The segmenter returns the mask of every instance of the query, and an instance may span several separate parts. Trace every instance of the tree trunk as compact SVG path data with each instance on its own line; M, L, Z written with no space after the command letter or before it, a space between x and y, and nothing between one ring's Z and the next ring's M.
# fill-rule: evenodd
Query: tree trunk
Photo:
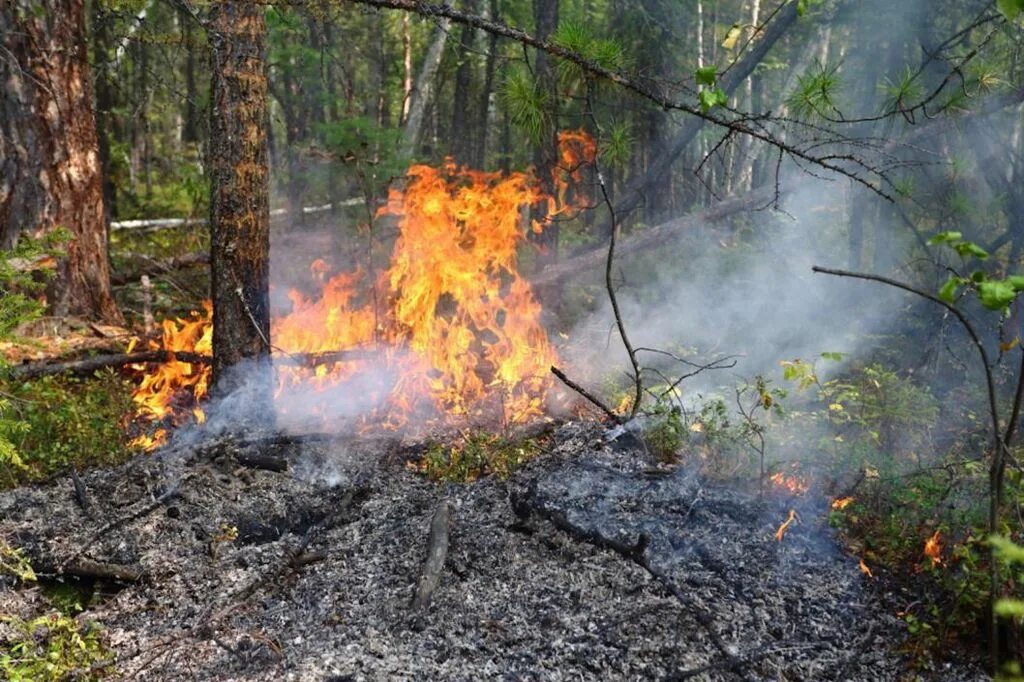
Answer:
M534 70L537 88L548 95L549 109L545 113L539 140L534 149L533 161L540 188L547 196L555 196L555 191L553 175L558 159L557 121L558 111L558 88L556 67L551 56L544 52L538 52ZM559 0L534 0L535 38L546 41L557 28L559 13ZM551 222L535 240L542 249L537 262L539 269L558 262L559 227L557 222ZM547 219L547 204L541 201L533 210L533 219L539 221Z
M494 79L498 46L497 35L493 33L487 36L486 47L487 53L485 67L484 82L480 93L477 126L478 134L471 163L475 168L483 169L486 163L488 142L488 132L492 124ZM489 18L496 21L500 19L498 0L489 0L488 12Z
M111 295L101 168L87 49L84 0L5 0L0 3L0 37L6 56L0 59L0 205L0 247L10 247L23 233L40 234L61 226L72 234L47 297L53 315L81 315L117 323L122 319Z
M423 125L426 118L427 109L433 95L434 87L434 79L439 68L443 55L443 51L448 35L451 20L444 18L439 21L416 81L416 85L412 92L408 115L403 134L403 149L406 154L410 155L414 154L422 136Z
M470 25L464 25L461 30L458 54L458 63L454 84L451 130L449 132L451 154L459 164L469 164L474 144L469 124L470 116L470 96L472 60L471 55L475 34L475 30ZM478 12L478 0L464 0L463 7L464 11L474 14Z
M264 5L241 1L227 0L213 4L208 28L212 59L210 153L211 199L211 264L214 329L213 344L213 379L218 391L226 393L244 382L240 371L229 371L244 360L256 359L257 402L269 402L269 257L269 202L267 80L265 70L265 32Z

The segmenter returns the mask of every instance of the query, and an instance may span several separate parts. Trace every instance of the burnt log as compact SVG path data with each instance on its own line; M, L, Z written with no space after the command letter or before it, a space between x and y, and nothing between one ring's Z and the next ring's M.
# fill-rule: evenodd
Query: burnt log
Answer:
M412 609L420 611L427 607L434 592L440 584L441 575L447 556L452 516L452 510L451 505L446 499L438 504L432 519L427 544L427 552L414 598L411 604Z

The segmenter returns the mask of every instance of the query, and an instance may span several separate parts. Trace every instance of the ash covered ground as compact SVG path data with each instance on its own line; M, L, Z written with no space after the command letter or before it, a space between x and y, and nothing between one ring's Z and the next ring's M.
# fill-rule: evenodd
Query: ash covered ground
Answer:
M260 447L256 455L289 459L285 472L251 467L252 448L226 442L162 457L141 457L122 467L81 475L88 502L83 510L69 479L0 493L0 533L44 570L120 569L128 581L98 580L96 595L82 617L101 621L124 678L148 680L389 680L564 679L827 680L988 679L968 663L912 673L899 650L904 631L887 588L861 574L856 559L842 553L826 523L826 504L812 497L759 496L702 480L693 470L655 466L641 450L605 443L600 425L569 423L553 433L547 452L504 481L492 478L465 485L433 483L406 466L405 458L378 443L332 441ZM426 609L410 608L427 550L428 526L441 499L453 508L450 546L439 585ZM22 587L0 581L0 612L26 616L42 607L39 587ZM800 516L780 543L773 534L792 507Z

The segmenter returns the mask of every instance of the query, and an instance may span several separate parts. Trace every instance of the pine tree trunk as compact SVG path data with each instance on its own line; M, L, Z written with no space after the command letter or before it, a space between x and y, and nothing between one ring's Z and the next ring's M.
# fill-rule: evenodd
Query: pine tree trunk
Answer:
M240 371L229 371L243 361L256 359L257 403L269 404L269 334L269 201L267 83L265 68L265 25L263 4L226 0L212 5L208 31L211 43L212 67L210 148L211 204L211 261L214 326L213 347L213 379L218 391L226 393L244 382Z
M474 28L465 24L461 30L458 54L458 65L455 76L453 97L451 130L449 132L451 154L458 163L465 164L470 163L473 146L473 136L469 125L470 115L470 95L472 62L471 55L475 34ZM464 0L463 10L471 14L478 14L478 0Z
M5 0L0 3L0 37L6 57L0 59L0 197L0 247L10 247L23 233L40 234L61 226L73 235L47 295L51 313L57 316L78 315L114 322L122 320L111 294L101 167L93 102L93 86L88 62L84 0Z
M547 94L550 105L541 128L539 140L534 149L534 168L542 191L549 196L555 196L553 173L558 160L557 122L558 108L558 95L556 67L549 54L538 51L534 71L538 89ZM546 40L557 29L559 13L559 0L534 0L535 36L540 40ZM559 227L557 222L551 222L536 239L542 250L537 264L542 268L558 261ZM533 210L533 219L540 221L546 219L546 204L542 202Z

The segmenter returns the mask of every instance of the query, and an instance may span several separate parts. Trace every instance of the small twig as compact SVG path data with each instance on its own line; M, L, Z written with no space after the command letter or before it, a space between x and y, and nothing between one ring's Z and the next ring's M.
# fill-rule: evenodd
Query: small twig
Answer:
M551 372L568 387L576 392L600 409L611 419L617 423L623 423L625 419L608 408L605 404L582 387L567 377L561 370L554 366L550 367Z

